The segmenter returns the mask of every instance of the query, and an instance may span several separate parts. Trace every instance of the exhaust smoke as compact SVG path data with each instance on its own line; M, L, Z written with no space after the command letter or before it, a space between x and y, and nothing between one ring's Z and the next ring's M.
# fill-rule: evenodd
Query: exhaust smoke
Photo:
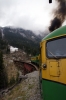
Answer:
M51 31L51 32L60 27L65 20L66 18L66 0L56 0L58 4L58 8L54 11L54 17L52 21L51 19L51 25L49 27L49 31Z

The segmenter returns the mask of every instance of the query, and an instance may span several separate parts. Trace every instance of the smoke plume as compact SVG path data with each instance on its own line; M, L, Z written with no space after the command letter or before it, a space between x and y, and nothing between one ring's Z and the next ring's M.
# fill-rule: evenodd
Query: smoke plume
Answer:
M59 4L58 7L54 12L54 17L52 21L51 19L51 24L49 28L49 29L51 32L60 27L65 20L66 18L66 0L56 0L58 3Z

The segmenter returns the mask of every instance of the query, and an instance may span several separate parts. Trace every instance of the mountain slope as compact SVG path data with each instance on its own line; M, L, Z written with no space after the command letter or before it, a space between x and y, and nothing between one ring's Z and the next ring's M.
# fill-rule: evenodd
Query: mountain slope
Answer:
M9 44L15 47L17 47L21 49L22 49L29 54L33 54L34 55L39 54L39 44L41 40L41 36L35 35L32 31L28 30L25 30L20 28L16 28L4 27L3 30L4 37L8 42Z

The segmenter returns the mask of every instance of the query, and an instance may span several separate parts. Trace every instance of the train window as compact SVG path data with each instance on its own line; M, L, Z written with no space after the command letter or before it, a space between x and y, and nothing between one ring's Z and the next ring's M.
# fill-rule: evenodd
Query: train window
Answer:
M47 55L47 57L52 58L62 58L66 57L66 37L58 39L54 40L48 41L46 45Z

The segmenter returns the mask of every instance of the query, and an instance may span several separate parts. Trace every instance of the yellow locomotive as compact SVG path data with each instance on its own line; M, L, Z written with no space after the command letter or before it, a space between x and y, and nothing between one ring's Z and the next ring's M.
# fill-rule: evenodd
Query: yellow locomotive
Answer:
M39 65L40 55L36 55L36 56L31 57L31 63L32 63L38 67L39 67Z
M52 32L42 39L42 40L40 44L41 54L40 52L41 60L41 69L40 67L41 71L40 69L41 76L41 79L42 83L41 81L42 92L43 100L66 100L66 26L62 26L64 27L61 27Z

